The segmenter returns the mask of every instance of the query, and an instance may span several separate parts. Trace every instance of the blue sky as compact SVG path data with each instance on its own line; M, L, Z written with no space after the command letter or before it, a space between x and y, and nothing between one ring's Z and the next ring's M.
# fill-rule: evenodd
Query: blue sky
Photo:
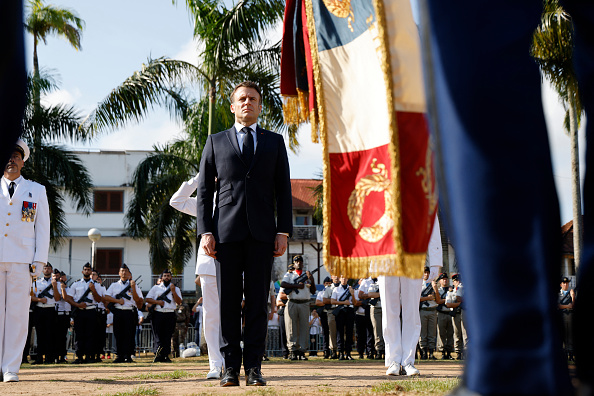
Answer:
M76 51L62 39L49 37L46 45L41 44L38 48L40 66L58 74L61 89L45 99L49 102L75 104L85 116L110 92L150 58L165 56L197 63L197 44L193 39L193 26L183 0L174 6L170 0L53 0L50 4L75 10L86 23L82 39L82 51ZM549 130L555 176L561 204L562 223L572 219L570 179L571 175L569 139L562 130L563 110L557 102L555 94L546 85L543 89L543 102ZM157 109L144 122L99 137L86 147L105 149L151 149L154 144L162 144L180 136L180 126L173 122L165 111ZM299 131L302 146L298 155L290 153L291 174L293 178L316 178L322 169L321 146L310 142L309 126ZM28 35L26 50L29 69L32 63L32 40ZM583 154L585 147L583 127L580 136L580 150Z

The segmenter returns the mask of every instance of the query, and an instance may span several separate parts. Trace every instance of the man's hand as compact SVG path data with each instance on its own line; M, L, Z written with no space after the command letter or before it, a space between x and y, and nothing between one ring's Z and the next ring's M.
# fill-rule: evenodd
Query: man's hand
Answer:
M278 257L282 256L285 252L287 248L287 242L288 238L286 235L278 234L277 233L275 240L275 249L273 255L274 257Z
M95 284L91 282L89 284L89 289L90 287L91 291L95 291Z
M81 302L83 303L79 303L78 308L81 309L86 309L87 305L85 302Z
M47 302L47 298L45 297L42 298L38 301L44 304L48 303Z
M130 279L130 286L131 288L135 288L136 284L136 283L132 278L128 278Z
M205 254L216 259L215 240L214 236L211 234L203 234L201 238L201 245L205 252Z
M157 300L157 304L161 306L162 307L164 307L165 303L165 301L163 300Z
M51 282L52 286L57 286L57 282L56 279L52 278Z

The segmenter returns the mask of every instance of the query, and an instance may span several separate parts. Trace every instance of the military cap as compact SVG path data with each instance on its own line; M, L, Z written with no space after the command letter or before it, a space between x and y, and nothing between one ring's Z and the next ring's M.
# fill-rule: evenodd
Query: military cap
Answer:
M295 257L294 255L293 262L299 261L303 262L303 257L300 255L296 255Z
M44 264L44 267L48 266L52 268L53 268L52 264L49 262L48 262Z
M567 277L563 277L561 281L561 283L570 283L570 279Z
M324 279L323 283L330 282L332 282L331 278L328 276L327 275Z
M83 265L83 269L86 268L92 268L90 263L88 262Z
M121 269L123 269L130 270L128 266L124 263L123 262L120 268Z
M442 273L438 276L437 280L446 279L448 279L448 277L447 273Z
M456 273L457 274L452 275L451 279L456 281L460 281L460 275Z
M27 161L29 157L30 153L30 151L27 145L23 140L19 138L16 143L15 146L15 151L17 151L22 154L23 161Z
M56 268L57 269L54 269L53 273L56 274L61 274L61 271L60 270Z
M288 265L288 270L294 270L295 268L293 264L289 264L291 265Z
M424 272L430 272L430 268L426 266L424 268Z

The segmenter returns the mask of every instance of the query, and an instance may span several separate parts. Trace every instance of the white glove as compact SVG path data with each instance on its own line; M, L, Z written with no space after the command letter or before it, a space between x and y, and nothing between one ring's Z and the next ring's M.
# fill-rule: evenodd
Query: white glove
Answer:
M431 267L430 268L430 272L428 280L431 281L435 279L439 274L439 268L441 267L433 266Z
M45 263L37 262L37 261L31 264L30 265L30 272L32 277L37 278L41 276L44 264Z

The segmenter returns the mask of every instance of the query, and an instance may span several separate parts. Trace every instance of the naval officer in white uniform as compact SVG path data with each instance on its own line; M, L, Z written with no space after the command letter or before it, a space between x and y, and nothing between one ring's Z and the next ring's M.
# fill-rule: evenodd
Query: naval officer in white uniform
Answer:
M29 147L19 138L8 163L5 167L0 188L0 347L0 363L3 382L17 382L28 327L31 281L31 276L39 276L44 265L47 261L50 237L50 221L47 197L45 187L37 183L24 179L20 173L29 155Z
M206 255L201 245L200 246L197 260L196 273L199 276L203 299L202 315L202 322L204 325L204 332L208 350L210 370L207 375L207 379L217 379L221 378L223 369L224 361L220 348L220 315L219 298L217 284L215 260L211 257ZM179 189L170 199L170 205L180 211L195 217L197 214L197 198L191 196L197 188L198 182L198 175L188 181L183 183Z

